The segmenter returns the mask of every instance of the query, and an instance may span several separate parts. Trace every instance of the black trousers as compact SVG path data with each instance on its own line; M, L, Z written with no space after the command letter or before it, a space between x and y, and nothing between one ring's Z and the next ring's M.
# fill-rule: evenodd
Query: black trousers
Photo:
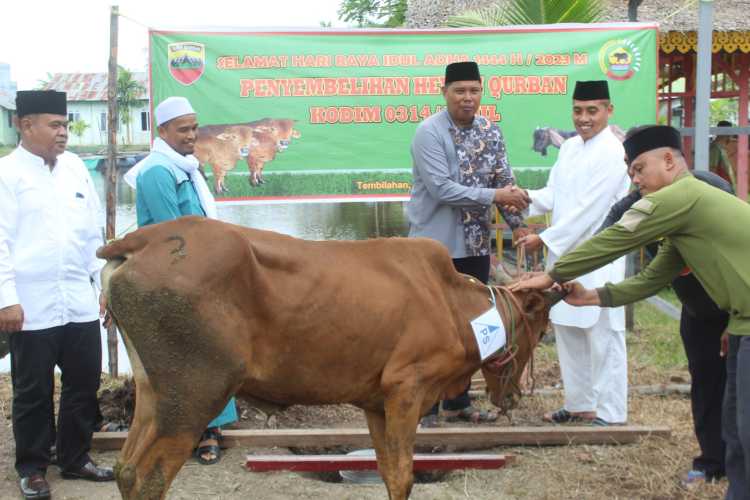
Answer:
M13 430L16 447L16 470L22 478L37 472L45 472L49 462L50 445L55 435L53 395L54 387L54 366L60 366L62 384L56 438L58 464L62 470L75 470L87 462L97 410L97 393L100 381L102 355L100 337L99 320L85 323L69 323L63 326L42 330L17 332L10 336L11 370L13 389L12 416Z
M456 270L460 273L466 274L474 277L486 285L489 279L490 261L490 255L487 256L469 257L453 259L453 263ZM470 383L460 395L452 399L443 400L443 410L454 411L461 410L470 406L471 402L469 397ZM438 413L440 403L438 402L431 408L427 414L429 415Z
M683 306L680 323L680 332L688 360L688 367L691 377L691 404L695 433L702 453L693 460L693 469L703 471L709 479L723 477L725 473L725 444L722 438L722 402L726 381L726 366L724 358L720 357L720 339L727 326L728 316L725 312L718 316L696 316Z

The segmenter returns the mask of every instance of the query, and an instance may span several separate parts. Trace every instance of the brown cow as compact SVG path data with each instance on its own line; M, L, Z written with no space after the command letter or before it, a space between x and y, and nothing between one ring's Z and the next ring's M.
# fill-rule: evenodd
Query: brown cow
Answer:
M262 172L264 165L274 159L277 152L284 151L288 146L292 138L300 138L300 132L293 128L295 121L290 119L278 119L264 118L264 119L246 123L238 124L208 125L199 127L195 155L203 165L210 164L214 175L214 189L217 195L228 192L224 180L228 171L234 169L237 161L243 156L241 150L245 151L246 161L250 175L249 180L251 185L256 186L264 182ZM217 145L214 138L227 133L237 136L239 144L239 148L237 154L228 155L224 152L213 152Z
M391 500L406 500L412 487L412 456L418 419L439 399L458 395L467 385L473 373L481 366L493 404L502 406L518 397L518 378L547 322L550 300L538 291L515 294L498 289L497 305L509 330L514 325L507 354L482 365L469 321L490 308L488 288L472 278L456 273L447 250L434 240L396 238L361 241L309 241L197 217L188 217L142 228L100 249L97 255L110 260L102 274L111 314L119 327L128 350L137 386L135 418L115 469L119 489L124 499L163 499L169 485L189 455L202 430L234 394L273 405L350 403L364 409L381 472Z

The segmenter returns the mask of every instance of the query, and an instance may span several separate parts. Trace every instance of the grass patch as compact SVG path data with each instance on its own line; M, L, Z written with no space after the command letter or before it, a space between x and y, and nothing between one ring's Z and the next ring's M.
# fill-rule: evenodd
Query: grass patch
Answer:
M655 380L667 382L671 379L682 379L689 380L687 372L687 360L679 332L679 321L672 319L647 302L643 301L635 304L635 322L634 331L629 333L627 339L631 383L651 383Z
M676 307L681 308L682 305L676 294L670 286L666 286L662 291L658 293L658 296Z

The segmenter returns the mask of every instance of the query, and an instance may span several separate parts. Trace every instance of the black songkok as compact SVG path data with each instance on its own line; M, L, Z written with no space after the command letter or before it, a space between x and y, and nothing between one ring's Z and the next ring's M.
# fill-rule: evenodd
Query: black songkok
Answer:
M18 91L16 95L16 113L19 118L33 114L40 114L44 113L67 116L67 112L66 93L52 90L41 91L37 90L29 91Z
M481 81L479 70L477 63L472 61L466 61L464 62L458 62L450 64L446 66L445 75L445 85L455 81Z
M610 98L607 80L595 80L593 81L577 81L575 87L573 97L574 100L586 101L597 100L609 100Z
M671 126L661 125L656 125L643 128L636 132L625 140L623 144L629 164L633 162L639 155L652 150L665 147L676 149L682 151L682 144L680 132Z

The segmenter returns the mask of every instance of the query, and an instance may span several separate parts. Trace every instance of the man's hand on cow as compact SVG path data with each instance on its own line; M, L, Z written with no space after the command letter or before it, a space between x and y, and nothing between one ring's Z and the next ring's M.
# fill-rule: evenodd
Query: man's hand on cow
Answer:
M529 234L531 234L532 230L530 228L526 227L519 227L515 229L512 232L513 241L517 243L519 240L523 238Z
M526 209L530 201L530 199L526 191L514 185L509 185L495 190L494 202L507 210L510 210L515 213Z
M565 302L573 306L600 306L600 298L596 290L586 289L579 281L572 281L562 284L562 289L567 293L564 297Z
M534 233L530 233L516 241L515 246L520 246L524 248L527 252L534 252L540 249L544 244L544 243L540 236Z
M5 333L14 333L22 330L24 319L24 312L22 307L20 304L16 304L0 309L0 332Z
M99 302L100 309L99 310L99 317L103 319L102 324L105 328L109 328L112 323L112 319L111 315L107 309L107 299L104 293L100 293Z
M554 282L550 276L546 273L540 273L530 278L519 281L511 285L509 288L512 292L528 290L544 290L553 286Z

